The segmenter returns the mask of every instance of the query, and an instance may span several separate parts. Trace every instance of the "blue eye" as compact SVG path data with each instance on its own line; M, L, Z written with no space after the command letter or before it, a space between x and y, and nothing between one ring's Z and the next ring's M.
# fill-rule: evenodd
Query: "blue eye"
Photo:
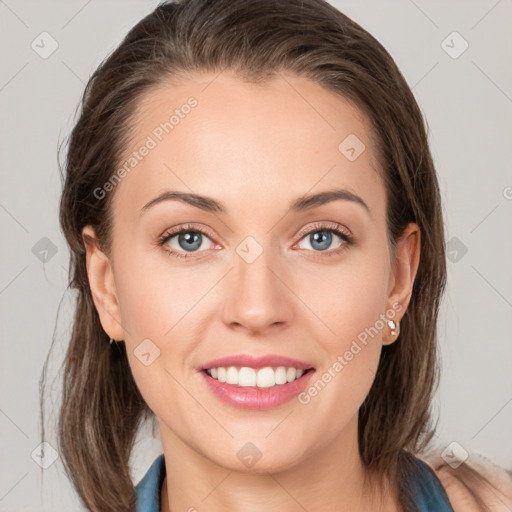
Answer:
M325 256L339 254L346 246L350 246L353 242L352 238L349 234L342 231L337 228L324 226L320 226L305 234L301 240L304 240L310 244L306 249L316 252L325 252ZM340 241L337 248L331 249L332 244L335 242L336 238Z
M166 251L175 256L185 258L190 256L185 253L203 252L199 250L203 244L205 238L209 239L208 235L202 230L194 227L193 229L184 225L178 230L165 233L158 243L161 246L166 246ZM170 240L175 243L169 244Z
M316 232L309 234L306 239L310 242L310 245L314 248L320 250L318 251L323 251L329 248L332 243L333 237L333 233L328 231L316 231Z
M177 237L177 243L180 247L187 251L191 250L192 251L197 251L202 244L202 240L203 234L196 232L192 232L182 232L169 238L171 239Z
M203 252L210 247L204 245L206 239L213 243L209 235L203 229L190 225L185 225L164 234L158 241L158 245L163 247L166 252L171 256L182 258L194 257L194 253ZM302 234L299 244L305 239L310 245L306 249L314 253L319 253L323 256L332 256L338 254L354 243L353 237L340 226L337 224L334 223L326 225L324 224L316 226L311 230ZM337 248L331 249L331 247L336 238L339 240Z

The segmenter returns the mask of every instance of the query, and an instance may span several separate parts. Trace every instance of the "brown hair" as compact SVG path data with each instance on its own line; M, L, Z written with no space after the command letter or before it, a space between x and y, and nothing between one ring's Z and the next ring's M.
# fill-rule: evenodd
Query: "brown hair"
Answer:
M262 82L284 71L305 77L354 102L370 119L382 177L387 188L387 219L389 244L393 248L408 222L417 222L421 231L421 258L410 302L401 324L400 340L383 348L375 381L359 412L359 447L364 466L389 479L405 510L416 510L405 484L413 469L414 456L426 448L433 437L430 406L438 379L436 318L446 279L445 242L439 187L429 147L423 117L411 91L390 55L368 32L323 0L192 0L161 4L131 29L117 49L95 70L84 91L79 118L70 135L60 209L60 222L71 252L68 286L78 291L73 329L63 368L63 392L58 431L60 451L67 471L82 501L91 511L134 511L135 498L128 463L140 422L155 416L142 399L131 373L123 343L109 345L91 296L86 269L85 250L81 234L84 225L93 225L103 252L111 254L112 193L99 200L93 192L112 177L130 140L130 125L136 122L137 105L147 92L172 77L185 80L188 73L232 71L243 80Z

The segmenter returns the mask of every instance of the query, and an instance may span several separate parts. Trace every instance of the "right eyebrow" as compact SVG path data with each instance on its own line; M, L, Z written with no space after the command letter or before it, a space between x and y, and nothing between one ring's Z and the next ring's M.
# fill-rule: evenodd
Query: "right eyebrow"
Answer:
M140 213L143 214L155 205L164 201L176 200L184 202L198 208L209 212L226 213L227 211L221 203L212 198L191 193L186 193L167 190L152 199L143 206Z

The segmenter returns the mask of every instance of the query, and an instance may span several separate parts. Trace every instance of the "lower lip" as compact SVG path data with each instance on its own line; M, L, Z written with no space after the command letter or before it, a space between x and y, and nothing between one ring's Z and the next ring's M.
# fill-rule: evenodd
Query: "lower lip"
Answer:
M289 383L274 386L269 388L241 387L227 383L223 383L211 377L204 371L200 371L207 386L218 398L226 403L241 409L258 410L268 410L279 406L289 401L305 390L312 375L316 372L309 370L299 378Z

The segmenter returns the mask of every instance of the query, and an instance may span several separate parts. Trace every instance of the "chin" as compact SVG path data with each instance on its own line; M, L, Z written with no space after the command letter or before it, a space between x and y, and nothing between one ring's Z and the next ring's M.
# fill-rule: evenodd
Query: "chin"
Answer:
M284 440L279 440L277 448L273 443L262 441L261 443L248 441L242 443L238 443L232 448L228 448L221 453L208 455L207 451L205 454L212 462L228 470L240 473L247 474L263 475L269 473L277 473L291 469L299 465L302 461L297 456L298 453L303 453L303 445L294 449L288 442L288 447L289 453L282 450ZM231 451L235 457L225 455Z

